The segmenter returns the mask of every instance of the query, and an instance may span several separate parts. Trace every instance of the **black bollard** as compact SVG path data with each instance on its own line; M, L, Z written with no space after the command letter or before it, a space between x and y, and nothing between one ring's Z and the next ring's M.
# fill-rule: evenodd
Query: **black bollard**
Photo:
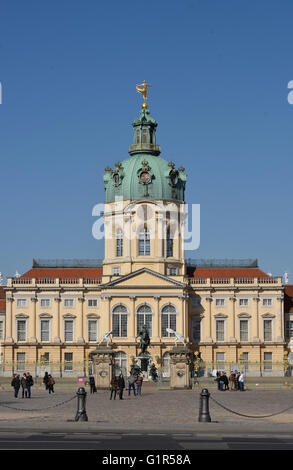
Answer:
M209 400L210 394L208 391L208 389L204 388L206 389L203 389L200 395L200 402L199 417L198 421L201 422L211 422L211 419L209 411Z
M80 387L77 392L78 401L77 404L77 412L75 417L75 421L88 421L88 418L86 412L86 405L85 407L86 401L86 396L87 394L84 387Z

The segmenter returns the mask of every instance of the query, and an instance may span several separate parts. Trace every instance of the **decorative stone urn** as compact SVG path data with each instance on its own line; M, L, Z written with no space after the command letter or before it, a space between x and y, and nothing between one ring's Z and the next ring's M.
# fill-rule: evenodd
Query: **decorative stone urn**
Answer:
M112 348L105 345L97 346L97 349L91 352L90 356L93 362L93 372L95 379L96 389L109 389L110 387L112 376L112 370L114 362L114 356L115 354Z
M188 389L192 388L191 369L193 357L193 351L189 350L187 346L174 346L174 348L169 351L170 357L170 361L171 381L170 386L174 389Z

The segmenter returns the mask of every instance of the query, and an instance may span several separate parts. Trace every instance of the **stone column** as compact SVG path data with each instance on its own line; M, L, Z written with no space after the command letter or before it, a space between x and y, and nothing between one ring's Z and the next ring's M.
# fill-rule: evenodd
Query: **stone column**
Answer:
M110 348L102 345L98 346L96 350L90 353L91 359L92 357L95 380L95 382L97 389L104 389L109 390L111 382L113 372L114 358L114 351Z
M135 312L135 306L136 296L132 295L129 296L129 297L132 302L131 301L131 306L129 318L129 332L128 334L129 340L134 342L135 341L136 333L136 322L137 320Z
M153 336L155 342L160 341L161 334L160 329L160 317L159 306L160 296L158 295L154 295L154 299L156 300L156 304L155 313L153 321Z
M205 297L205 299L208 304L208 309L207 322L206 331L207 335L205 339L205 342L213 342L212 335L212 313L211 311L213 298L210 295L209 297Z
M80 312L80 316L77 315L77 319L79 320L78 324L77 325L77 331L78 329L78 325L79 323L79 327L80 335L77 339L78 344L79 343L83 343L85 342L84 327L84 306L85 298L83 297L79 297L78 300L80 304L81 307Z
M6 337L5 341L8 342L13 342L12 332L13 312L13 304L14 298L12 297L7 297L7 299L6 299L9 306L8 311L8 316L6 316L6 323L5 321L6 327Z
M61 343L61 321L60 308L61 298L59 297L54 298L54 299L56 303L57 301L57 335L54 339L54 343Z
M277 341L282 342L284 341L285 334L284 327L284 296L282 295L278 297L277 298L277 299L279 302L278 316L279 326L279 334L277 338Z
M169 351L170 355L171 382L171 388L176 389L187 389L191 388L190 370L192 362L192 352L186 347L176 346L171 350Z
M230 342L236 342L236 320L235 309L236 297L232 296L234 297L230 297L229 299L232 303L232 337L230 337Z
M258 304L260 300L260 298L258 297L254 297L253 299L255 303L255 322L256 328L255 330L256 336L253 337L253 342L255 342L259 343L260 341L260 333L259 316L259 308Z
M111 330L112 326L111 325L111 318L110 306L111 296L106 294L103 296L103 300L107 301L106 302L106 306L105 325L105 331L101 334L103 334Z
M32 328L32 337L30 337L30 342L35 343L37 342L36 331L37 316L36 313L36 307L38 299L36 297L32 297L30 300L32 301L33 305L33 312L32 323L33 321Z

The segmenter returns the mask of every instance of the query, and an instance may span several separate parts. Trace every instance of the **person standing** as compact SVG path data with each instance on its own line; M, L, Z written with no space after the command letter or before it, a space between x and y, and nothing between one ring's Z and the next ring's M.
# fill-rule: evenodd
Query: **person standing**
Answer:
M89 377L90 393L92 394L96 392L97 390L95 384L95 379L93 375L90 375Z
M235 390L239 390L239 386L238 377L239 377L238 372L239 371L235 370L234 377L234 386Z
M229 386L228 378L225 371L224 373L223 371L223 379L224 389L225 391L229 389L229 388L228 384Z
M230 370L229 383L229 390L232 391L234 386L235 375L232 370L231 372Z
M48 377L49 378L48 385L49 394L55 394L54 389L55 381L51 374L49 374Z
M45 383L45 390L48 390L49 386L49 376L47 371L46 370L43 380L44 385Z
M137 376L136 383L135 381L137 388L137 395L140 395L141 397L141 391L143 379L143 375L142 377L140 374Z
M22 377L20 383L21 381L22 393L22 398L27 398L27 380L26 373L24 373Z
M115 377L112 377L111 384L111 389L110 399L111 401L112 397L114 393L114 401L116 398L117 391L118 385L118 381L117 377L113 376Z
M27 396L29 398L31 398L31 388L34 384L34 382L32 377L30 373L31 372L27 372L26 376L26 380Z
M20 376L16 374L15 373L11 383L11 386L14 387L14 397L17 398L18 398L18 395L20 387Z
M119 395L119 399L123 399L123 391L125 387L125 381L122 373L121 372L118 378L118 383Z
M238 379L239 386L239 390L242 391L244 391L244 375L242 370L241 372Z
M136 376L132 375L130 375L128 382L129 385L128 390L128 396L130 396L131 390L133 387L133 392L135 397L136 395L135 383L136 381Z

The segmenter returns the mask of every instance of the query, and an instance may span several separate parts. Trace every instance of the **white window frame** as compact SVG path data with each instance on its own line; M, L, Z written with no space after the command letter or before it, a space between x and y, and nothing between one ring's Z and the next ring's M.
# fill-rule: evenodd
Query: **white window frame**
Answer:
M262 327L263 325L263 336L264 342L272 342L274 337L274 322L272 318L263 318ZM265 339L265 321L270 321L271 323L271 339L269 340Z
M218 308L225 307L226 303L225 299L223 298L215 298L215 307Z
M90 308L98 308L99 304L98 299L87 299L87 307ZM94 302L97 304L95 305L90 305L90 302Z
M39 301L40 308L51 308L52 303L51 299L47 298L40 298ZM42 305L42 302L49 303L46 305Z
M239 298L238 300L238 304L240 308L247 307L249 307L250 303L248 298L242 297L244 298ZM241 305L241 301L244 301L243 305L242 303Z
M27 341L27 337L28 323L27 319L23 318L17 318L16 321L16 331L17 343L23 343ZM23 340L19 340L18 337L19 337L18 324L20 322L25 322L25 339Z
M74 353L69 351L64 351L64 359L63 363L64 367L64 372L72 372L74 368ZM65 354L71 354L72 356L72 360L70 361L66 361L65 358ZM67 368L66 364L71 364L71 367L69 368Z
M88 342L91 343L96 343L98 338L98 319L94 318L88 318L87 321L87 334ZM96 336L94 340L91 340L90 337L89 332L90 334L90 330L89 326L90 322L95 322L96 326Z
M63 307L66 308L75 308L75 299L73 298L63 298ZM66 302L70 302L68 301L72 302L72 305L68 305L67 307Z
M170 266L168 267L169 273L169 275L172 276L177 276L178 274L178 267L176 266ZM171 272L174 270L174 273Z
M75 320L72 318L64 318L63 321L63 333L64 343L66 343L70 344L74 342L75 334ZM72 333L72 339L71 341L67 341L66 338L66 332L65 328L66 322L69 322L70 320L73 324Z
M19 298L17 299L16 300L16 308L27 308L28 306L28 299L24 298ZM24 304L21 304L22 303Z
M121 271L121 267L119 266L112 266L112 276L119 276Z
M24 372L26 369L26 353L24 352L17 352L16 355L16 368L17 372ZM24 355L24 361L20 361L18 358L18 355L20 354ZM20 362L24 364L24 365L23 369L18 367L18 366Z
M225 342L226 340L226 323L227 323L225 318L216 318L215 321L215 332L216 342ZM224 326L223 331L224 329L224 338L219 340L217 337L217 322L219 322L219 321L223 322Z
M51 322L50 318L40 318L40 341L43 343L49 343L51 338ZM43 340L42 337L42 323L43 321L47 321L49 324L49 333L48 337L49 336L48 340Z
M244 343L249 341L250 335L250 323L249 319L244 317L245 318L239 318L238 325L239 323L239 341ZM247 338L246 340L242 340L241 337L241 323L242 321L246 321L247 323Z
M262 301L262 306L265 307L269 307L267 308L273 307L273 298L269 297L265 298L263 298ZM267 301L270 301L270 304L265 305L266 300Z

